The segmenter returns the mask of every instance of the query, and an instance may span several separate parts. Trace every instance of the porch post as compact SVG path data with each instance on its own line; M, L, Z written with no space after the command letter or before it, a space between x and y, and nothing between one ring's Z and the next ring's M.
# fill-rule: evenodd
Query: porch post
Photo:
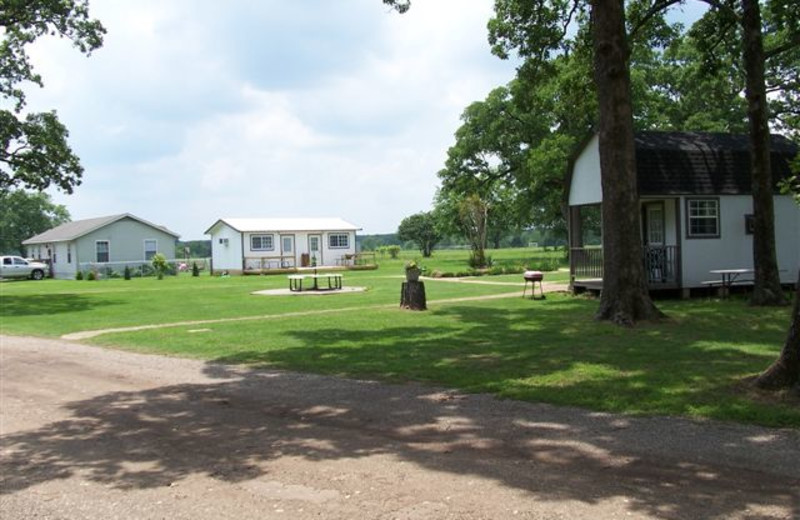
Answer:
M575 269L575 257L573 249L583 246L583 242L582 225L580 211L580 206L570 206L568 213L568 242L570 250L569 253L570 275L569 289L574 293Z

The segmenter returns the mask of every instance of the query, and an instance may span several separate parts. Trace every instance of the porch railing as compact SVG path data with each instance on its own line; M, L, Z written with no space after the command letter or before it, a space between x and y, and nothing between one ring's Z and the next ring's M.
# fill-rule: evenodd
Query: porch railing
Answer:
M296 267L295 257L290 255L282 255L278 256L256 257L244 257L244 267L246 271L266 271L271 269L275 270L282 269L292 269Z
M602 278L603 272L603 253L602 248L570 248L570 255L571 276L575 279L598 278Z
M679 246L645 246L643 254L643 266L647 277L648 285L652 287L663 287L678 286L678 260ZM603 255L602 248L570 248L571 279L575 280L586 279L603 279Z

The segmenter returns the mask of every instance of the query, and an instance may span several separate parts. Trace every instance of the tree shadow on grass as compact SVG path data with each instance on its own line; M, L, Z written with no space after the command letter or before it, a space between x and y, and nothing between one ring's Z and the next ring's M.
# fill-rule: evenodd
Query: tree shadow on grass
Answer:
M50 315L66 313L89 311L99 306L105 306L117 304L117 302L107 299L99 301L95 298L76 294L50 294L46 295L27 295L3 296L0 302L0 318L8 318L28 316Z
M575 303L557 302L563 312L542 313L542 308L495 309L483 307L455 306L438 309L433 314L447 317L453 327L420 325L357 329L337 326L292 330L286 334L297 347L246 351L220 357L215 361L357 377L431 382L474 392L490 392L517 399L583 406L597 410L657 414L687 414L701 407L707 416L782 425L781 420L800 424L800 410L777 421L761 416L766 408L731 395L738 379L769 365L775 354L738 348L763 342L763 331L737 327L711 326L707 321L720 321L720 314L701 314L689 327L677 322L630 330L591 321L591 313L574 313Z
M638 418L465 394L414 384L392 385L323 376L241 368L214 362L205 365L206 382L165 386L139 391L115 392L63 405L71 416L36 429L4 435L1 440L4 456L0 493L14 493L40 483L77 475L121 489L149 489L201 474L224 482L242 482L268 475L270 462L288 456L319 463L387 455L435 472L495 481L539 503L569 500L589 505L624 498L631 511L665 519L794 517L800 514L800 434L791 430L770 430L744 425L711 425L668 417ZM757 341L759 330L684 330L681 323L625 331L595 323L585 327L575 313L560 314L556 301L547 313L542 306L507 309L461 306L440 308L430 314L452 319L454 326L401 326L356 330L332 326L285 333L301 346L283 350L242 352L217 361L244 362L357 376L380 373L383 377L435 381L472 390L490 390L537 400L547 381L528 383L532 375L560 377L561 390L580 389L588 405L639 389L642 402L668 401L681 391L680 378L698 381L701 390L725 385L725 377L708 378L710 363L718 373L738 373L769 355L743 352L734 346ZM568 381L562 373L581 373L579 363L607 368L609 374ZM708 315L709 323L723 317Z
M35 429L2 436L5 469L0 476L0 493L11 494L38 484L75 475L120 489L146 489L164 486L199 474L227 482L243 482L267 475L270 461L286 456L317 462L357 459L385 454L436 472L494 480L538 502L577 501L588 505L624 497L631 510L666 519L724 518L751 508L799 514L800 455L796 449L797 432L784 431L765 436L762 429L745 426L722 428L710 439L700 424L666 418L633 419L572 409L497 400L485 395L464 395L412 384L392 385L292 373L232 368L217 364L207 364L207 382L165 386L139 391L115 392L63 405L72 416ZM704 443L700 457L693 448Z

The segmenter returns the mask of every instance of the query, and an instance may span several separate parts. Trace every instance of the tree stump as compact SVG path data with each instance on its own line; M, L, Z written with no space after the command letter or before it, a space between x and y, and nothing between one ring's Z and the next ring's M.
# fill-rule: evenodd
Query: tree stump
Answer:
M402 283L400 307L403 308L413 310L426 310L426 299L424 283L419 281L407 281Z

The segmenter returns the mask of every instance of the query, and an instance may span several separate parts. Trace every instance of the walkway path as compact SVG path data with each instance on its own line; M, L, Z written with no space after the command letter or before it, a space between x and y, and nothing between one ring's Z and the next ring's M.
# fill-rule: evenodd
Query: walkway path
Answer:
M102 335L112 333L131 332L166 328L215 324L222 323L247 321L270 320L306 316L320 315L386 308L396 308L398 304L383 304L379 305L345 307L334 309L326 309L310 311L301 311L276 314L248 316L213 319L194 320L166 323L100 329L74 332L62 335L60 339L78 341L88 339ZM520 292L434 300L428 300L428 305L444 304L462 302L500 299L520 296Z
M4 518L169 519L485 519L787 519L800 517L800 432L670 418L636 418L506 400L413 384L392 385L278 371L253 370L198 361L102 349L66 341L0 336L0 509Z

